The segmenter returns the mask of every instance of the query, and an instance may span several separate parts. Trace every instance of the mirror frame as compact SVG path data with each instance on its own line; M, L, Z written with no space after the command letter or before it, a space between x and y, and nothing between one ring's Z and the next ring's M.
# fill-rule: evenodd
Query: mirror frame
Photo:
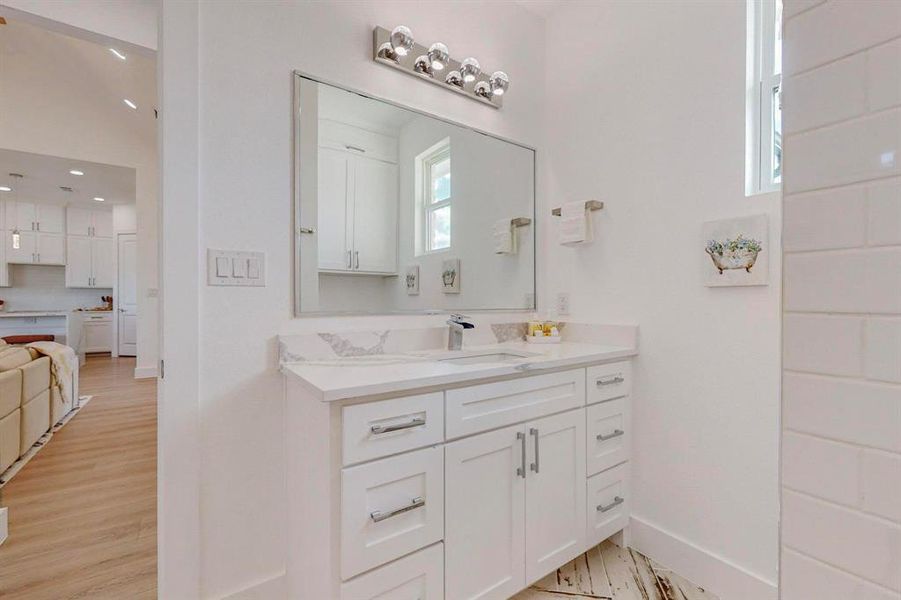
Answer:
M295 69L292 74L292 188L293 192L292 207L292 268L293 312L295 318L339 316L439 315L462 311L477 313L524 313L537 311L537 245L539 230L537 215L538 194L537 181L537 167L538 151L534 147L512 140L442 117L311 75ZM458 308L452 309L433 308L413 310L400 309L388 312L376 311L301 311L301 278L299 272L301 261L301 231L300 178L300 116L302 108L300 104L300 85L302 80L327 85L458 127L532 151L533 185L532 225L533 229L532 249L533 259L532 306L524 308L490 308L476 309Z

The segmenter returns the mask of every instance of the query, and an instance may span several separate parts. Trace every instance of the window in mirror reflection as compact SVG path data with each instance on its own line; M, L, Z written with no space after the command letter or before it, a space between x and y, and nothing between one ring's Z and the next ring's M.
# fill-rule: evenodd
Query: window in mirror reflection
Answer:
M449 139L445 139L421 155L417 158L425 187L422 199L425 216L422 222L425 226L421 236L425 238L425 247L428 252L450 249L451 245L451 207L452 197L450 144Z

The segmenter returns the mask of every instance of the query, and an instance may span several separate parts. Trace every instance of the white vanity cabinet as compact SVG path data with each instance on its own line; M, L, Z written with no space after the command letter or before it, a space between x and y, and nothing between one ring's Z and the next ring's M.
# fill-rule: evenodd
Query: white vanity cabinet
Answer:
M339 273L380 274L395 274L397 270L397 232L398 186L397 139L341 123L324 120L320 122L317 196L318 216L318 264L320 271Z
M505 600L600 542L626 528L629 520L630 365L627 359L614 362L505 376L484 382L463 381L422 391L380 392L379 396L320 401L299 376L287 373L289 539L288 598L428 600Z

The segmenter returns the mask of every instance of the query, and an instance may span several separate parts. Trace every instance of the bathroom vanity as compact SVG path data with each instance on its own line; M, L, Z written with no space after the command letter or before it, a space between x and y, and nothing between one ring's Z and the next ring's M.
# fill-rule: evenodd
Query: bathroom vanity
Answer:
M564 341L559 345L539 347L516 341L455 351L426 351L285 363L287 432L288 598L463 600L469 598L506 599L627 526L630 512L629 477L631 359L637 348Z

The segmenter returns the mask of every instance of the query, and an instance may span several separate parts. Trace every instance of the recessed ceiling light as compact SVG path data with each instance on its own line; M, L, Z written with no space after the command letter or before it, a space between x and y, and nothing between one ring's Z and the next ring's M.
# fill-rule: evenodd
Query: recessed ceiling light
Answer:
M0 186L0 192L8 192L12 191L12 188L7 186Z
M84 172L82 171L73 169L68 172L73 175L80 176L84 175Z
M123 102L129 107L134 110L138 109L137 108L137 105L132 101L131 100L126 98L127 99L123 99Z
M109 48L109 51L114 55L121 60L126 60L126 55L118 51L117 49L113 48Z
M100 197L94 197L93 200L100 202L104 202L105 200L104 198Z

